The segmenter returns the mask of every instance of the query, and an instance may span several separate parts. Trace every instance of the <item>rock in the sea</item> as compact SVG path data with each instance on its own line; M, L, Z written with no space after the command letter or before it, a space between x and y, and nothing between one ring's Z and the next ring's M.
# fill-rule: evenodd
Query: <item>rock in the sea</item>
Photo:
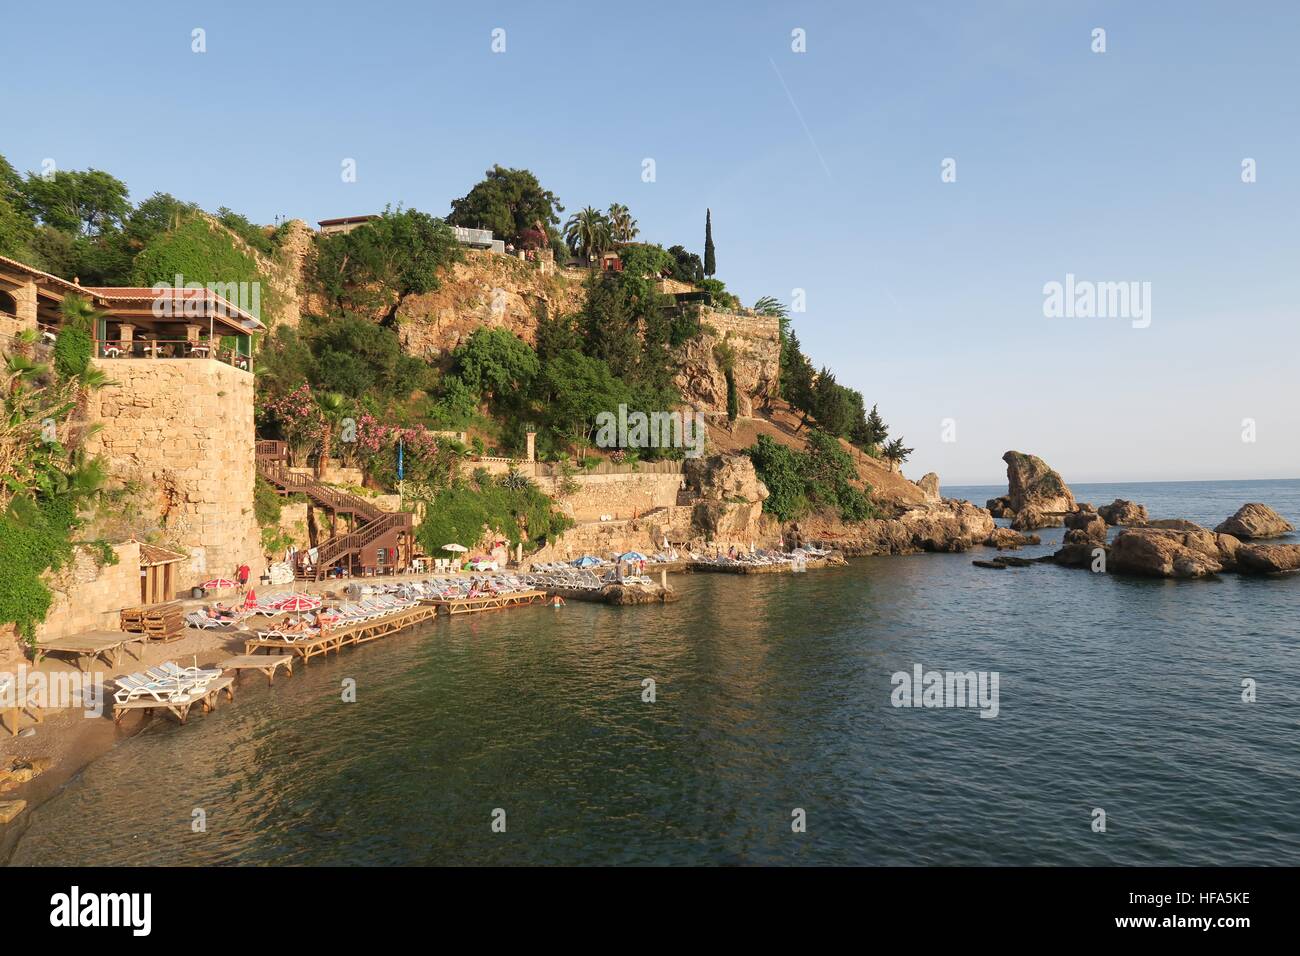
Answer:
M1110 505L1101 506L1097 511L1108 525L1133 527L1144 526L1148 523L1148 513L1146 507L1128 500L1116 498Z
M1195 531L1208 532L1208 529L1187 519L1175 518L1177 519L1157 519L1148 521L1143 527L1160 530Z
M1059 474L1036 456L1014 451L1007 451L1002 458L1007 465L1009 507L1018 513L1031 506L1047 512L1070 512L1076 510L1076 503L1073 494Z
M1243 573L1269 574L1300 570L1300 545L1269 545L1243 544L1236 551L1238 570Z
M1105 544L1107 536L1107 523L1098 513L1079 511L1064 516L1064 525L1068 529L1066 537L1067 544L1071 540L1094 541Z
M1272 509L1261 503L1246 503L1235 514L1216 527L1216 532L1232 535L1241 539L1260 539L1280 536L1295 530L1293 526Z
M1015 511L1010 504L1010 500L1008 496L1001 496L996 498L990 499L986 502L986 507L990 512L994 518L1011 518L1015 516Z
M927 502L938 503L941 499L939 478L936 473L930 472L914 482L923 493Z
M1061 526L1063 522L1063 516L1059 514L1053 514L1044 509L1030 504L1016 512L1011 522L1011 528L1020 531L1030 531L1038 529Z
M985 546L995 547L999 549L1010 549L1014 550L1027 545L1036 545L1041 543L1041 538L1037 535L1026 535L1009 528L996 527L984 541Z
M1239 541L1230 535L1218 534L1204 530L1184 531L1144 528L1123 530L1113 541L1109 550L1108 570L1112 572L1170 578L1199 578L1209 576L1235 567Z

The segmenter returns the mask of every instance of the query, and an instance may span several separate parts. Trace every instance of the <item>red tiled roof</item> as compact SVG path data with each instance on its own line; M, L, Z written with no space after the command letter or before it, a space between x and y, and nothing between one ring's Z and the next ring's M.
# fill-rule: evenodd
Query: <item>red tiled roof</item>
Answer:
M364 222L379 218L377 214L368 214L364 215L360 215L323 220L318 221L318 226L336 225L357 222Z
M164 297L170 297L173 301L201 299L206 302L217 306L228 315L252 321L262 325L259 319L208 288L166 287L155 289L151 287L84 287L87 292L105 300L123 302L153 302Z

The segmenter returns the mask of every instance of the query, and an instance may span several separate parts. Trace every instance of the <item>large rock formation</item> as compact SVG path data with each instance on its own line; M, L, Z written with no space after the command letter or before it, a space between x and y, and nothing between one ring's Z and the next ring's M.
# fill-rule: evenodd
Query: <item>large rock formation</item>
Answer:
M756 475L752 461L747 455L728 454L686 460L683 471L685 491L694 501L691 517L693 536L717 543L745 543L762 540L771 534L770 521L762 515L762 503L769 495L769 491Z
M1293 526L1272 509L1261 503L1246 503L1234 515L1217 526L1215 530L1220 533L1229 534L1242 539L1257 539L1281 536L1295 530Z
M731 313L704 308L700 313L701 334L683 344L674 355L679 368L673 381L685 402L693 407L725 413L727 409L727 393L726 366L730 367L738 398L738 416L751 418L755 399L761 404L778 392L780 354L779 323L777 318L746 313Z
M1011 506L1009 496L1001 496L993 499L988 499L986 503L986 507L994 518L1014 518L1016 512Z
M1146 508L1131 501L1116 498L1110 505L1103 505L1097 511L1107 524L1113 526L1139 527L1147 524L1149 516Z
M837 521L808 519L800 523L804 541L829 543L849 555L907 554L921 552L961 552L986 542L997 528L988 511L964 500L944 499L939 503L913 507L894 518L869 520L847 525Z
M1011 522L1011 528L1020 531L1029 531L1052 527L1060 527L1063 522L1062 515L1049 512L1041 507L1032 504L1026 506L1015 512Z
M939 478L936 473L930 472L914 482L923 493L927 502L934 503L939 503L942 499Z
M1300 570L1300 545L1267 545L1247 544L1239 547L1236 552L1238 570L1243 573L1256 573L1261 574L1287 572Z
M1123 530L1111 544L1108 556L1108 570L1119 573L1171 578L1200 578L1235 568L1240 541L1230 535L1213 533L1207 530L1183 531L1144 528Z
M1077 509L1074 496L1059 474L1036 456L1014 451L1007 451L1002 458L1007 465L1009 490L1007 497L1009 506L1015 513L1032 506L1044 512L1070 512Z

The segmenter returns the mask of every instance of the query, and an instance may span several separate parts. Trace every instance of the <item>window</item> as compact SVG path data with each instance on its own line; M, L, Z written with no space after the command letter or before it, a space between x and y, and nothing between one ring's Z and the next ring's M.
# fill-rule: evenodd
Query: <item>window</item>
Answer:
M0 289L0 312L12 316L16 316L18 309L16 298L11 294Z

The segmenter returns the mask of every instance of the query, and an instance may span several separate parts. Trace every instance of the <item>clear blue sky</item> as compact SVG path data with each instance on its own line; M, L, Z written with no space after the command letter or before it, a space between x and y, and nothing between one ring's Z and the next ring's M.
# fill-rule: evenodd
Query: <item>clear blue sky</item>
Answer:
M690 3L166 2L11 4L7 7L0 151L22 170L54 157L60 168L101 167L128 182L137 200L159 190L268 223L278 214L312 221L401 203L440 215L494 163L531 168L569 209L627 202L648 240L702 250L704 207L712 207L719 275L744 301L806 289L808 311L793 318L807 353L865 394L916 450L908 474L937 470L946 483L998 482L1008 447L1041 454L1072 481L1300 477L1300 4L958 2L901 4ZM1152 282L1152 325L1136 330L1124 319L1044 318L1042 286L1069 272L1087 280ZM944 157L957 159L957 183L939 182ZM1241 183L1242 158L1258 161L1258 182ZM1092 28L1106 29L1107 53L1090 52ZM358 182L341 182L342 159L356 158ZM791 52L791 29L807 31L807 53ZM191 53L193 28L206 29L207 53ZM506 53L491 52L491 30L505 29ZM1256 420L1257 441L1241 442L1242 419ZM656 160L657 182L640 180L645 157ZM941 422L955 419L957 441L941 442Z

